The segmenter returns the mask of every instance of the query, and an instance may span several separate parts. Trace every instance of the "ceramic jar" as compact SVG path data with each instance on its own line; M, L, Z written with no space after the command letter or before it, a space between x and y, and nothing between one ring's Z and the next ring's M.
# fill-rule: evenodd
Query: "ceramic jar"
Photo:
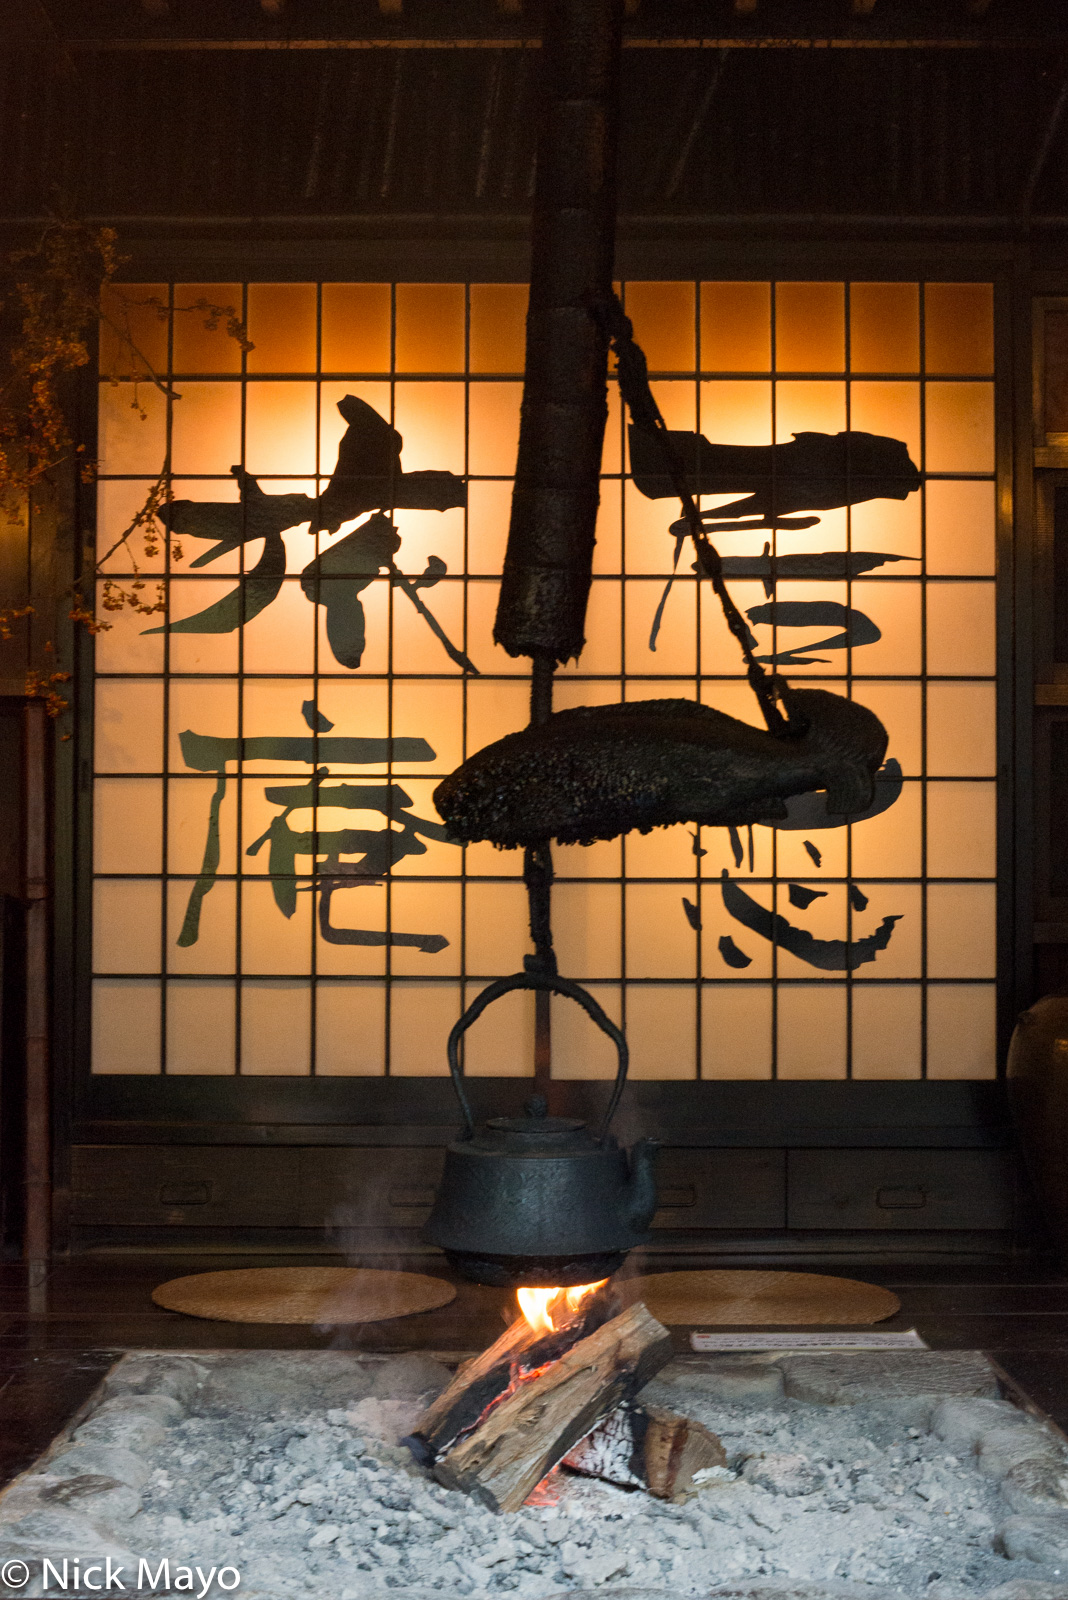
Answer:
M1025 1160L1058 1256L1068 1262L1068 994L1053 994L1042 997L1019 1017L1008 1054L1007 1084L1010 1105Z

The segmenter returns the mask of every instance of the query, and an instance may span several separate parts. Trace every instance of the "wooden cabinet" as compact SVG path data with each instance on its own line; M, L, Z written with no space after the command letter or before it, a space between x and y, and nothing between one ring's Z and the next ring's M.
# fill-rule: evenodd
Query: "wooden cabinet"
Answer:
M151 1229L161 1237L211 1238L211 1229L236 1229L267 1239L360 1253L386 1247L423 1252L419 1231L428 1216L445 1158L443 1146L178 1146L80 1145L73 1152L71 1219L76 1239L112 1235L123 1229ZM1016 1162L1012 1151L994 1149L690 1148L666 1145L657 1154L660 1204L652 1222L653 1249L725 1248L733 1237L758 1232L776 1236L788 1250L791 1236L814 1233L971 1232L1005 1239L1016 1222Z

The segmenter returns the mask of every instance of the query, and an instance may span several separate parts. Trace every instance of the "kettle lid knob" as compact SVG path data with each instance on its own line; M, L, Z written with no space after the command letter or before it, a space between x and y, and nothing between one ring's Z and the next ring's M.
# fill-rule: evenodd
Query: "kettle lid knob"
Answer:
M524 1108L526 1115L531 1118L545 1118L548 1113L548 1103L546 1097L539 1093L534 1093L527 1101Z

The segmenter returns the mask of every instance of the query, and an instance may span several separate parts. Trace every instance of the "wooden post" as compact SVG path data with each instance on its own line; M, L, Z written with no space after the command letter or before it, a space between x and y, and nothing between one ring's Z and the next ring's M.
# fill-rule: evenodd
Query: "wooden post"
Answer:
M24 732L24 806L25 828L24 891L26 903L25 946L26 993L25 1016L25 1194L24 1255L28 1264L30 1290L40 1287L46 1278L51 1245L51 1128L49 993L50 972L48 719L44 703L30 699L26 702Z

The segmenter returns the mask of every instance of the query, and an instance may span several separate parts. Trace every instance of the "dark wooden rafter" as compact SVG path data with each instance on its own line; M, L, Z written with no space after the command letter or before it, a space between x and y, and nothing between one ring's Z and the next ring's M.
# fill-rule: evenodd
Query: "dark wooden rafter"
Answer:
M536 43L542 26L543 0L449 0L447 7L431 0L352 0L342 9L328 0L241 0L225 8L189 0L141 0L128 8L109 6L105 0L42 0L57 31L67 41L136 48L199 47L324 47L459 44L469 47ZM880 0L621 0L628 23L627 46L800 45L871 47L881 42L914 45L1047 44L1065 35L1067 19L1054 18L1040 0L1017 0L1011 8L994 0L900 0L892 6ZM18 37L27 25L16 15L0 23L0 38ZM168 22L168 38L158 24Z

